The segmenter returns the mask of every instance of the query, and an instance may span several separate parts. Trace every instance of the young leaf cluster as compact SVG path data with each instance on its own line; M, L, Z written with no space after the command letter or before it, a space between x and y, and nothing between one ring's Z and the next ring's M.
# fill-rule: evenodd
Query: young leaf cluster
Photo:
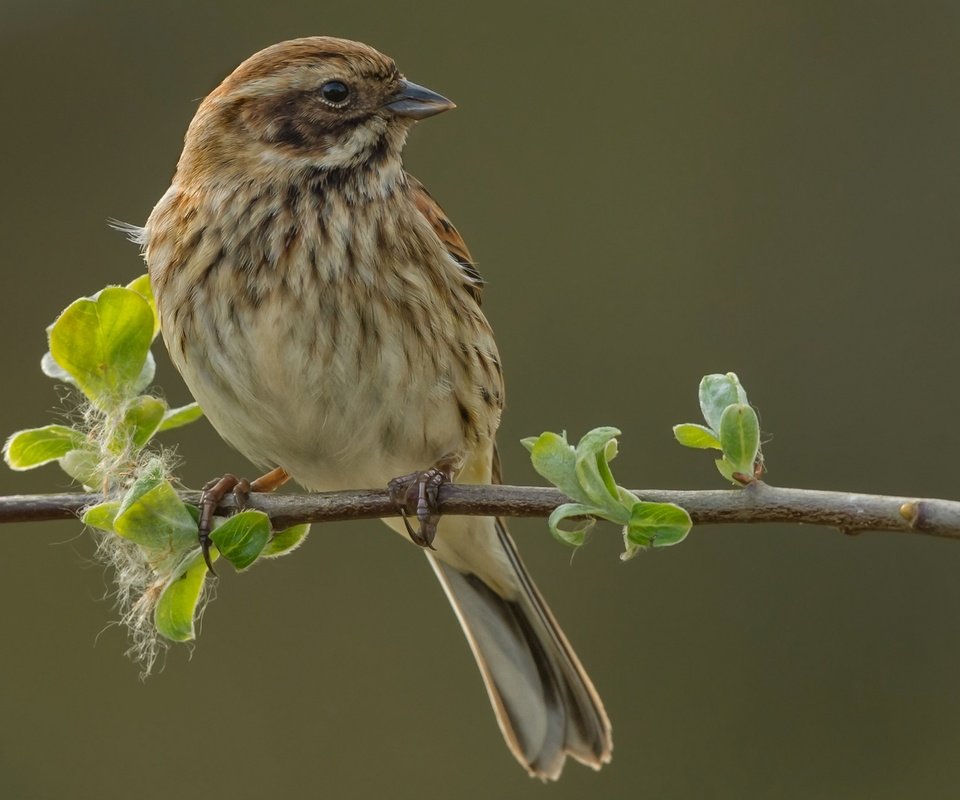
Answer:
M26 470L56 461L70 477L109 499L86 510L82 521L102 534L97 553L115 569L120 610L133 638L132 652L149 672L160 645L157 634L176 642L195 638L195 621L201 611L207 570L198 543L197 526L198 510L182 502L170 480L168 460L150 447L154 435L195 421L203 415L197 403L171 409L163 399L146 391L154 378L155 362L150 349L159 331L159 321L147 274L124 287L112 286L71 303L48 329L49 350L40 363L45 374L73 386L80 398L76 425L54 424L13 433L4 446L4 457L11 469ZM242 571L261 557L281 556L298 546L310 527L304 524L276 533L263 512L245 511L226 520L215 518L211 558L222 556Z
M40 363L45 374L73 386L82 396L82 421L74 425L53 424L14 433L4 445L4 459L13 470L27 470L55 461L73 479L90 488L110 490L136 470L139 454L157 433L177 428L199 419L202 413L196 402L172 410L162 398L144 392L154 378L155 364L150 348L160 328L148 278L145 274L125 287L111 286L91 297L80 298L69 305L48 329L49 349Z
M723 455L714 462L722 476L736 485L744 485L760 475L763 469L763 461L760 445L759 421L756 412L749 403L746 392L735 373L730 372L725 374L709 374L701 380L699 388L699 403L706 424L685 423L674 426L674 436L680 444L691 448L720 450Z
M597 519L603 519L622 526L625 550L621 557L627 560L646 548L671 546L683 540L692 526L690 515L676 504L645 502L615 482L610 465L618 451L617 438L621 431L611 427L599 427L585 434L575 447L569 444L564 433L545 432L538 437L525 438L521 443L529 450L535 470L573 500L556 508L548 519L549 530L558 540L574 547L581 547L585 542L587 533Z
M199 514L197 508L182 502L165 474L162 462L155 460L148 463L120 500L103 502L88 509L82 519L87 525L133 542L156 577L149 590L157 597L153 610L153 623L157 632L172 641L187 641L195 638L195 621L201 601L207 569L198 545L197 524ZM266 513L247 509L227 519L215 518L215 528L211 535L215 546L210 553L212 559L224 556L237 570L245 570L261 557L274 557L286 554L299 545L309 530L309 525L299 525L274 534Z

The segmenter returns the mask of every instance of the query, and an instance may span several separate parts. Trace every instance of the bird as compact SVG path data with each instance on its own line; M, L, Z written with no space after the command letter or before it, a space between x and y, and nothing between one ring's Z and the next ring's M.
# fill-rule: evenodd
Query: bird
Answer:
M403 168L402 151L413 124L455 107L448 98L406 79L391 58L361 42L315 35L274 44L247 58L202 101L187 131L171 185L153 209L140 235L167 350L176 368L220 437L267 473L250 484L229 475L207 486L206 520L201 519L201 541L209 548L209 513L225 491L269 491L290 479L310 491L390 487L403 514L384 522L422 547L464 630L508 748L531 777L558 779L568 756L596 770L612 758L611 725L600 696L522 562L503 521L495 517L439 516L435 499L444 481L483 484L502 482L495 440L504 400L503 372L494 335L480 307L484 284L463 238L424 186Z

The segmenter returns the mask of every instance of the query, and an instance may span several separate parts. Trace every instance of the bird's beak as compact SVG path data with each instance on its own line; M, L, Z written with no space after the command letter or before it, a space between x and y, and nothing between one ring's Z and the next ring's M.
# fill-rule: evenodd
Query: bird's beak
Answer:
M399 116L420 120L446 111L455 108L455 104L445 97L422 86L403 80L399 91L386 103L386 108Z

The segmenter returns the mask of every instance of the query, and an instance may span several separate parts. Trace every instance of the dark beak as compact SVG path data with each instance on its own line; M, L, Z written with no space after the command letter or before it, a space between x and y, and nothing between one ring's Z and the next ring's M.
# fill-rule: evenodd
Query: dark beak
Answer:
M399 116L420 120L443 112L455 108L455 104L447 98L424 87L403 79L400 91L391 98L386 107Z

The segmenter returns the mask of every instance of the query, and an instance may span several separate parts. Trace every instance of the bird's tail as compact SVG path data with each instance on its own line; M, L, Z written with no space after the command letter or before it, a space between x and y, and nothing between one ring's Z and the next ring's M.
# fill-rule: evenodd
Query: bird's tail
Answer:
M559 778L567 755L597 770L611 759L611 725L596 690L521 561L514 544L501 520L481 517L447 518L441 525L439 552L427 555L458 616L478 664L501 730L511 751L531 775L547 780ZM485 554L475 565L468 554Z

